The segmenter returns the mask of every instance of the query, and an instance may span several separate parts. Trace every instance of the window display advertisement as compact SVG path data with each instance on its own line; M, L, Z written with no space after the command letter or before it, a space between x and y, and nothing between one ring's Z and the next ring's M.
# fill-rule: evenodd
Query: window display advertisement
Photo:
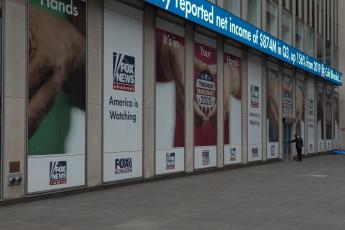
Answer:
M185 78L185 49L183 37L160 29L156 29L156 118L156 174L163 174L184 171L184 124ZM184 34L184 29L178 27L176 32L180 31ZM162 25L168 23L161 20ZM175 28L173 25L165 28Z
M324 144L325 139L324 134L324 127L325 129L324 120L324 86L323 82L319 82L318 80L317 85L317 128L318 148L318 152L322 152L325 151Z
M328 151L332 149L333 148L332 141L332 100L333 99L332 94L332 86L327 84L325 90L325 110L326 108L325 114L326 132L326 150Z
M142 11L128 7L116 2L110 2L106 4L104 11L104 76L103 87L104 91L103 110L103 181L108 182L140 177L142 176L142 154L143 150L142 143L142 100L143 88L142 84L143 76L143 23L142 25L143 16ZM127 12L125 15L119 12Z
M217 101L217 79L216 66L217 54L216 49L196 42L194 45L194 55L195 53L194 62L194 132L195 136L194 165L196 169L215 167L217 158L216 154L217 132L217 109L216 105Z
M286 74L283 75L282 90L282 107L283 105L282 112L282 117L285 118L293 118L293 90L294 84L293 79L290 75Z
M279 100L279 77L278 72L272 69L268 68L267 71L267 105L266 107L267 119L266 123L267 127L267 159L273 159L279 157L279 106L278 108L279 103L278 98Z
M334 147L335 149L339 149L340 148L339 143L340 138L339 121L339 92L335 89L334 88L333 95L333 123L334 121L333 128L333 133Z
M262 160L262 94L261 90L262 80L262 74L261 58L253 55L248 55L248 161L257 161Z
M305 132L305 81L303 75L297 75L296 82L296 92L295 90L296 96L296 109L295 113L296 119L296 133L300 135L301 136L304 142ZM305 154L304 148L302 148L302 154Z
M308 116L307 114L308 120L308 154L313 153L315 153L316 149L315 148L315 81L312 79L308 78L307 83L307 102Z
M225 165L242 163L242 95L242 67L241 58L226 52L224 54L224 163Z
M28 193L33 193L84 185L85 181L85 121L86 99L86 1L81 0L69 1L60 1L58 6L49 3L49 1L29 0L28 11L29 26L28 31L28 58L29 76L28 127L28 169Z

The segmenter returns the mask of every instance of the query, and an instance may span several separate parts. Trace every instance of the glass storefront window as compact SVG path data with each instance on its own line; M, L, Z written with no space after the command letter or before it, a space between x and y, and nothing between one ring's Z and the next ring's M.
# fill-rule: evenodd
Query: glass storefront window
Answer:
M332 52L331 43L330 41L326 41L326 45L325 60L325 64L331 66L332 64Z
M285 11L283 11L283 34L283 41L291 45L292 23L292 15Z
M324 55L323 55L324 53L324 41L322 37L321 36L317 36L317 60L323 63L324 63L324 57L323 59Z
M278 33L278 8L277 4L273 3L272 1L268 1L267 4L267 32L271 34L272 35L277 37Z
M338 69L339 64L338 57L338 47L334 46L333 49L333 67L336 69Z
M313 29L312 29L309 27L307 27L307 39L306 37L307 41L307 50L306 50L308 55L312 57L314 57L315 53L314 46L314 33Z
M261 0L248 0L248 22L249 22L254 25L260 28L261 26Z
M239 17L241 16L241 0L227 0L225 1L224 2L224 8L234 14Z
M296 44L296 48L302 51L304 50L304 24L300 21L296 21L296 32L295 36Z

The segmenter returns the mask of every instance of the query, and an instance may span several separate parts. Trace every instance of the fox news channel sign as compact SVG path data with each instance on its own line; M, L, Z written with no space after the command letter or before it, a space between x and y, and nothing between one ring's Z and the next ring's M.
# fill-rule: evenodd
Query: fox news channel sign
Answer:
M318 76L336 85L342 85L342 74L334 69L319 62L315 59L309 56L278 39L224 10L205 0L147 0L145 1L167 11L173 13L193 22L240 42L292 65Z

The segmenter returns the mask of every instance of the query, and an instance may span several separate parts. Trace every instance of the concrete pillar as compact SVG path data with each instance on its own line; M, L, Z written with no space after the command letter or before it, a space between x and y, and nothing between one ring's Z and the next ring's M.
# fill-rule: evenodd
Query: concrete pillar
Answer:
M155 165L154 167L155 158L154 160L155 152L155 109L154 111L155 103L155 37L155 11L153 7L145 4L144 19L144 65L143 63L144 69L144 97L143 95L144 102L143 121L144 119L143 130L143 134L144 154L143 158L144 164L144 177L147 178L153 177L155 173L154 171Z
M217 167L223 167L224 165L224 82L224 47L224 41L222 37L218 37L217 44L217 99Z
M186 108L185 117L185 153L186 155L185 160L186 172L192 172L194 169L194 112L193 108L194 102L194 80L193 76L194 72L194 41L193 24L188 22L186 24L186 32L185 41L186 57L185 61L186 61L185 69L186 73L185 74L186 78L185 99L186 105L185 103Z
M283 10L282 12L283 4L283 0L278 0L278 38L282 40L283 40L282 31L282 26Z
M247 21L248 19L248 0L241 0L242 3L241 8L241 17L242 19Z
M26 1L22 0L9 0L3 3L3 16L5 24L4 29L4 96L4 110L3 145L3 196L5 199L18 198L24 196L25 192L26 177L25 176L26 169L27 135L27 127L26 123L27 119L26 113L27 91L26 87L27 71L26 59L27 53L27 32ZM20 166L19 172L22 174L23 178L21 185L11 187L7 185L9 173L9 163L19 162Z
M296 45L296 35L295 37L296 31L296 0L291 0L292 2L292 41L291 43L294 48Z
M222 9L224 6L224 0L217 0L217 6L221 7Z
M267 91L267 70L266 57L262 57L262 160L265 161L267 160L267 141L268 143L267 136Z
M282 99L283 94L282 89L283 76L283 72L282 63L279 63L278 67L279 85L279 95L278 102L279 120L279 158L281 159L283 158L284 144L283 128L283 124L282 111L283 113L282 106L283 106Z
M88 52L87 65L88 88L87 99L88 104L87 107L87 141L86 139L87 147L87 186L95 186L102 183L102 127L102 98L103 56L103 12L103 1L95 0L88 0L88 18L87 33L88 39L87 48Z
M247 165L248 161L248 49L246 48L242 48L242 100L242 163Z
M267 7L267 1L261 1L261 26L262 30L267 31L267 13L266 15Z

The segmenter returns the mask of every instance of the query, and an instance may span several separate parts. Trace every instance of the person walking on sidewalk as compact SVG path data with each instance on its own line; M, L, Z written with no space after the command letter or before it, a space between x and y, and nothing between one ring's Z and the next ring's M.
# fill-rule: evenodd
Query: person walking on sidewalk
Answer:
M287 143L291 143L295 142L296 144L297 157L297 161L302 161L302 153L303 141L301 137L297 134L295 134L295 139L292 140Z

